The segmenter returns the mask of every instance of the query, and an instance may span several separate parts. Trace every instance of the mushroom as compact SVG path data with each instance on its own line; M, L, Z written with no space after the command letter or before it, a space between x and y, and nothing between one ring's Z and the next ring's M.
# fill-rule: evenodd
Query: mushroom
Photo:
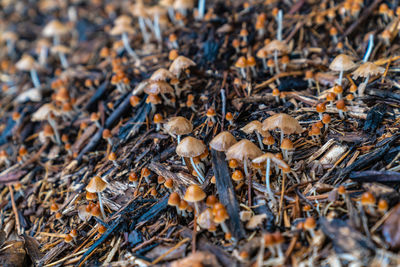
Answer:
M247 74L246 76L247 61L245 57L244 56L240 56L242 57L239 57L235 64L235 67L239 68L241 72L241 74L244 79L246 79Z
M290 162L291 158L289 155L289 151L295 150L292 142L289 138L284 138L282 142L280 147L282 151L284 160Z
M121 36L121 37L124 47L128 54L136 60L138 61L139 59L136 53L131 47L129 43L128 33L129 34L134 34L135 32L134 28L128 24L117 24L110 30L110 34L113 36Z
M344 113L346 110L345 102L344 99L343 99L336 101L336 106L338 110L340 118L343 120L345 117L344 118Z
M264 154L252 160L254 161L251 162L259 164L265 162L266 164L266 185L267 193L272 201L275 203L275 200L274 195L271 189L270 182L270 171L271 159L274 163L276 161L282 164L280 160L275 157L274 154L268 152Z
M236 143L237 143L237 141L234 136L230 133L226 131L223 131L213 138L209 144L211 148L217 151L225 152L226 151L233 145Z
M283 142L284 134L299 134L303 132L303 128L302 128L297 120L289 115L283 113L279 113L272 116L264 120L262 124L263 125L262 130L264 131L273 130L277 128L279 128L281 133L281 143Z
M267 70L268 66L267 68L267 63L268 53L264 48L260 48L262 49L259 49L256 55L256 56L262 60L263 64L264 71L265 70Z
M339 85L342 85L343 72L346 71L348 71L356 67L356 65L349 56L348 56L344 54L339 54L341 55L336 56L329 66L329 67L331 70L340 72L338 82Z
M277 73L280 73L279 65L278 60L278 55L281 54L285 54L289 52L289 49L287 45L283 41L279 40L273 40L264 47L265 51L269 54L273 53L274 55L274 61Z
M69 33L70 30L68 26L64 25L64 24L57 20L52 20L45 26L42 32L45 37L49 37L53 38L53 45L56 46L60 44L60 37Z
M230 232L225 222L229 217L228 212L227 214L226 208L222 205L214 205L213 212L214 218L214 222L221 225L221 227L225 234ZM214 209L215 208L217 209Z
M206 147L202 141L193 137L190 137L190 136L185 138L180 142L176 148L176 152L179 156L183 157L190 158L191 163L194 170L195 170L199 177L198 176L200 184L204 183L205 179L204 174L193 160L193 158L199 156L205 151Z
M91 193L97 193L99 201L100 208L103 219L104 220L106 218L102 201L101 194L107 187L107 182L102 179L102 178L98 176L94 176L90 181L85 190Z
M316 110L319 114L320 121L321 120L323 119L323 112L327 111L326 110L326 108L325 103L318 103L316 107Z
M32 56L28 55L29 54L24 54L20 60L15 65L18 70L25 71L29 71L30 73L31 79L35 88L39 88L41 87L40 82L36 69L38 68L37 64Z
M169 68L169 71L177 77L181 76L180 75L184 70L196 65L196 63L190 59L186 57L182 56L178 56L172 63Z
M168 133L174 137L178 136L177 137L177 142L179 145L180 141L180 137L187 134L191 133L193 129L193 126L191 122L185 118L181 116L176 116L178 117L171 117L168 121L168 122L164 124L164 128Z
M56 54L58 54L62 67L65 69L69 67L69 65L68 61L66 57L66 54L69 54L71 51L71 49L63 45L58 45L51 47L51 53Z
M170 94L170 95L174 96L174 90L167 82L163 81L154 81L149 83L148 83L146 87L144 88L144 92L149 95L156 95L160 94L163 99L166 103L168 105L172 105L172 102L166 96L166 94Z
M251 134L255 132L257 137L260 148L261 149L263 150L264 148L262 141L261 135L263 136L267 133L262 131L262 123L259 121L255 120L250 122L240 129L242 131L247 134Z
M175 79L176 78L174 74L168 70L164 68L160 68L154 72L151 76L149 80L152 81L161 81L166 82L169 80Z
M198 203L206 198L206 194L205 193L200 186L196 185L197 184L192 184L187 188L184 196L184 200L190 203L194 203L196 214L200 214L200 209L199 211Z
M356 79L360 77L365 78L364 82L358 86L358 92L359 96L363 96L366 86L368 83L369 79L371 76L375 76L383 74L385 70L383 67L380 67L371 62L365 62L355 70L352 74L353 74L353 78Z
M181 200L179 194L176 192L174 192L170 194L168 201L168 205L175 207L178 215L180 214L179 207L180 202Z

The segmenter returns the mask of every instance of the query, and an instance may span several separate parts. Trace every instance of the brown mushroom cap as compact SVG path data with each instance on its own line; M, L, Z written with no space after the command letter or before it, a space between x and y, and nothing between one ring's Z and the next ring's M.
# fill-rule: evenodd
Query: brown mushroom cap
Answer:
M179 205L181 200L179 194L177 192L173 192L169 197L168 201L168 205L173 206L177 206Z
M180 142L176 148L176 152L179 156L184 157L196 157L200 155L205 151L206 147L204 143L200 140L193 137L187 136L189 137L186 137Z
M154 72L150 78L151 81L165 81L169 79L174 79L176 78L174 74L171 73L171 72L164 68L161 68Z
M356 67L356 65L349 56L348 56L344 54L339 54L341 55L336 56L329 66L330 69L334 71L347 71L352 69Z
M58 20L53 20L47 24L44 28L43 31L43 35L47 37L60 36L68 33L69 32L69 28Z
M256 131L260 133L262 132L262 123L260 121L254 120L247 124L243 127L241 128L241 132L242 131L247 134L251 134Z
M36 69L37 67L37 65L33 57L27 54L24 54L20 60L15 65L18 70L26 71L30 71L32 69Z
M192 0L175 0L173 5L174 9L193 9L194 5L194 1Z
M293 150L294 148L293 144L291 140L287 138L285 138L285 140L284 138L280 147L282 149L289 150Z
M94 176L90 181L86 188L86 192L87 191L91 193L96 193L101 192L105 190L107 186L107 182L105 182L102 178L98 176Z
M201 201L206 198L206 194L205 193L200 186L193 184L187 188L187 189L184 196L184 200L188 202L196 202Z
M371 62L365 62L355 70L352 74L353 74L353 78L356 79L359 77L361 77L365 78L369 76L374 76L379 75L384 73L385 69L382 67L380 67L375 64Z
M182 56L178 56L172 63L170 67L169 66L169 71L175 75L175 76L179 76L182 71L192 66L196 66L196 63L190 59L186 57Z
M213 138L210 143L210 147L215 150L224 152L230 148L230 147L236 143L237 143L237 141L233 135L227 131L223 131Z
M178 117L173 117L168 120L168 122L164 124L164 129L169 133L175 135L183 135L188 134L193 130L193 126L191 122L185 118L181 116L176 116Z
M124 15L120 15L116 20L115 18L114 24L117 25L130 25L132 22L132 18L130 16L123 14Z
M265 51L270 54L270 53L274 53L272 52L277 51L281 53L288 53L289 51L289 49L287 45L282 41L277 40L273 40L264 47Z
M146 87L144 88L144 92L147 94L157 94L161 93L164 94L168 93L173 94L174 92L174 90L167 82L163 81L153 81L149 83L148 83Z
M231 159L235 159L239 161L243 161L249 159L253 159L261 155L262 155L262 151L255 144L248 140L244 139L243 139L229 148L226 152L226 157L228 160Z
M278 114L276 114L264 120L262 124L263 125L262 129L263 131L272 130L278 128L282 130L284 134L295 134L293 133L299 134L303 132L303 128L300 125L298 121L294 118L286 114L282 113Z
M127 24L117 24L109 31L110 35L115 36L122 35L124 33L130 34L134 34L135 32L134 28Z

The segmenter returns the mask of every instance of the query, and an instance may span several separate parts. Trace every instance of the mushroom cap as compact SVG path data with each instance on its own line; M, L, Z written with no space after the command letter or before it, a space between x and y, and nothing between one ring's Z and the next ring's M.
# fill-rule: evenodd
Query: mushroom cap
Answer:
M255 120L250 122L243 127L241 128L241 132L242 131L247 134L251 134L255 132L256 131L260 133L262 132L262 123L259 121Z
M271 160L275 158L274 154L268 152L252 160L253 163L259 164L267 161L267 159L271 159Z
M255 144L250 141L246 139L244 139L231 146L226 152L226 156L228 160L231 159L235 159L239 161L243 161L249 159L253 159L262 155L262 151Z
M44 36L49 37L60 36L68 33L69 32L69 28L58 20L52 20L44 27L43 32L42 30Z
M170 67L169 66L169 71L175 75L175 76L179 76L179 75L183 70L188 68L192 66L196 66L196 63L190 59L186 57L182 56L178 56L172 63Z
M172 7L174 3L174 0L160 0L159 3L161 6L168 7Z
M260 49L259 49L256 55L258 58L264 59L268 57L268 52L264 49L266 48L262 48Z
M174 90L167 82L163 81L153 81L149 83L148 83L144 90L145 93L150 95L151 94L158 94L162 93L163 94L168 93L173 94L174 92Z
M181 116L176 116L178 117L174 117L170 118L166 124L164 124L164 129L169 133L175 135L183 135L188 134L193 130L193 126L191 122L185 118Z
M290 150L294 149L293 143L292 142L289 138L285 138L285 140L284 138L280 147L282 149L286 150Z
M236 143L237 143L237 141L233 135L229 132L228 131L225 131L221 132L211 140L210 145L211 148L217 151L221 151L224 152L230 148L230 147Z
M71 50L69 47L62 45L58 45L51 47L51 52L54 53L59 53L68 54L72 51Z
M86 188L86 192L87 191L91 193L96 193L101 192L105 190L107 186L107 182L102 179L102 178L98 176L94 176L90 181Z
M181 200L179 194L176 192L174 192L170 194L168 201L168 205L173 206L177 206L179 205Z
M341 55L336 56L329 66L330 69L334 71L347 71L352 69L356 67L356 65L349 56L348 56L344 54L339 54Z
M147 15L146 9L144 3L143 5L143 1L136 1L136 3L132 5L130 10L131 12L134 17L146 17Z
M278 128L282 130L284 134L292 134L294 133L299 134L303 132L303 128L302 128L297 120L289 115L283 113L279 113L272 116L264 120L262 124L263 125L262 129L263 131L272 130Z
M225 221L225 220L229 218L228 214L225 208L221 209L218 209L214 215L214 222L217 223L221 223Z
M244 56L240 56L242 57L239 57L235 64L235 67L239 68L243 68L247 67L247 62L245 57Z
M132 22L132 18L130 16L123 14L124 15L120 15L116 20L115 18L114 24L117 25L130 25Z
M267 53L271 53L275 51L277 51L281 53L288 53L289 51L289 47L282 41L276 40L274 40L269 43L263 48Z
M176 78L175 75L168 70L164 68L160 68L153 73L150 78L151 81L165 81L169 79L174 79Z
M147 8L147 12L150 16L154 16L158 15L159 16L165 14L166 14L167 10L162 6L160 5L155 5L149 8Z
M200 155L205 151L206 147L204 143L200 140L190 136L186 137L180 142L176 148L176 152L179 156L184 157L196 157Z
M134 28L127 24L117 24L109 31L110 35L114 36L118 36L123 34L124 33L130 34L134 34L135 32Z
M25 71L29 71L32 69L36 69L37 67L37 65L33 57L27 54L24 54L20 60L15 65L18 70Z
M192 184L187 188L184 196L184 200L188 202L196 202L201 201L206 198L206 194L205 193L200 186L196 185L197 184Z
M380 67L375 64L371 62L365 62L360 66L352 73L354 79L361 77L365 78L369 76L374 76L379 75L384 73L385 69L382 67Z
M192 0L175 0L174 4L173 5L174 9L193 9L194 5L194 1Z
M4 40L15 41L19 38L18 37L16 33L12 31L6 31L2 33L1 32L0 38L1 36L0 40Z
M51 103L47 103L45 104L44 104L37 110L32 114L32 121L42 121L47 120L49 115L53 113L56 116L60 114L60 111Z

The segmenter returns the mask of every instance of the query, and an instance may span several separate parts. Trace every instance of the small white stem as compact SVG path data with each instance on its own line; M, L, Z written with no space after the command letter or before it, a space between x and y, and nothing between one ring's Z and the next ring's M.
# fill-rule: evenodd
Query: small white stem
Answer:
M205 8L206 1L204 0L199 0L198 5L198 17L201 21L204 18Z
M262 139L259 133L256 131L256 134L259 144L261 150L264 150L264 145L263 147Z
M343 71L340 71L338 82L339 82L339 85L342 85Z
M278 11L277 20L278 25L277 34L277 40L281 41L282 39L282 26L283 14L282 10L280 10Z
M205 179L203 173L201 171L194 162L193 159L193 157L190 157L190 160L193 168L196 172L198 176L199 181L202 185L204 183Z
M374 44L374 35L372 34L369 35L369 40L367 50L364 56L363 61L364 63L367 62L372 52L372 51Z
M30 71L30 75L35 88L39 88L41 87L39 78L36 70L35 69L31 69Z
M129 39L127 34L125 31L122 35L122 39L124 47L128 54L136 60L138 60L139 59L137 55L133 49L131 47L129 43Z
M103 219L104 221L106 218L103 205L101 196L100 192L98 192L98 196L99 202L100 207Z
M67 59L64 53L60 52L58 53L61 64L64 69L67 69L69 66Z

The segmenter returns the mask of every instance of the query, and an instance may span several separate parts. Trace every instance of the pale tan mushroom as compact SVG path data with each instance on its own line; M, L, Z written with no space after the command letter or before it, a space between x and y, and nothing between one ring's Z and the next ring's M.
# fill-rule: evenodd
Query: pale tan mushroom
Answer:
M237 142L234 136L230 133L226 131L223 131L213 138L210 143L210 147L215 150L218 151L224 152Z
M340 73L339 75L338 84L341 85L342 85L343 72L346 71L348 71L356 67L356 65L349 56L348 56L344 54L339 54L341 55L336 56L329 66L330 69L334 71L338 71Z
M205 179L204 175L202 171L199 167L193 160L193 158L201 155L206 149L204 142L200 140L190 136L186 137L180 142L176 148L176 152L179 156L189 158L193 168L196 172L198 175L199 181L200 183L204 183Z
M272 116L264 120L262 129L263 131L274 130L277 128L280 129L281 135L281 143L282 143L284 136L284 134L299 134L303 132L303 128L302 128L297 120L289 115L283 113L279 113Z

